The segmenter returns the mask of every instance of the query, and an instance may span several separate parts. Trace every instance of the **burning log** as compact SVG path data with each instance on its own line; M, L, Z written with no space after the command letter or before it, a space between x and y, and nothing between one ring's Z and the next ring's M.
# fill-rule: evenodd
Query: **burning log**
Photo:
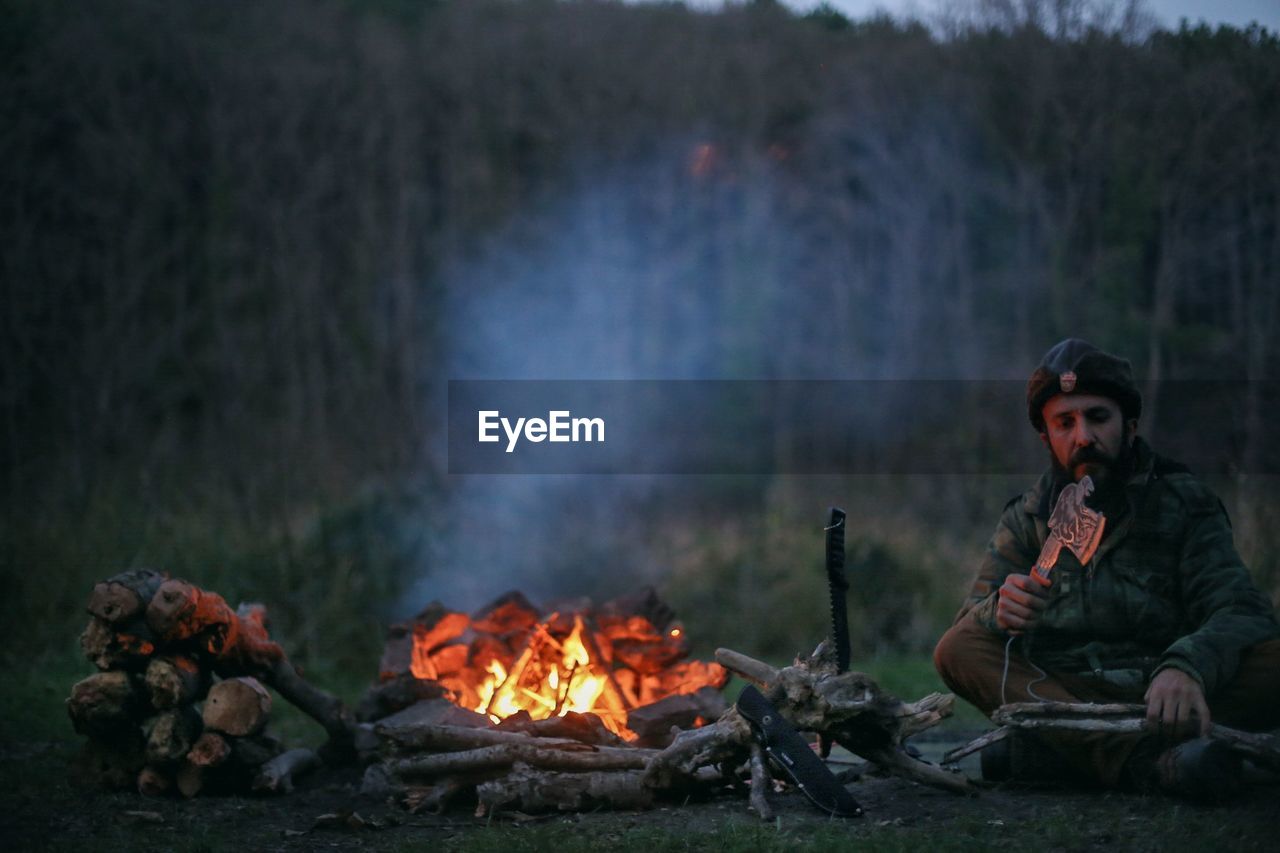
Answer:
M524 710L501 721L498 725L500 731L519 732L542 738L566 738L583 743L605 746L620 746L628 743L609 730L597 715L569 712L564 715L535 720Z
M282 753L263 764L251 784L252 791L259 793L289 793L293 788L295 779L319 767L321 763L319 755L311 749L293 749Z
M439 676L432 673L431 654L440 646L462 634L467 629L470 619L464 614L449 610L436 600L431 603L409 623L393 625L389 630L383 656L379 666L379 680L386 681L404 676L412 676L425 679L434 679Z
M497 807L517 803L528 811L590 802L629 808L641 807L666 794L684 794L723 784L722 774L697 763L697 756L689 755L687 768L671 772L652 785L643 781L659 751L635 745L641 732L648 743L665 744L675 726L697 726L722 714L725 705L717 690L730 676L719 664L685 660L689 647L671 612L650 591L631 600L619 599L596 611L586 599L559 602L562 609L543 613L519 593L506 593L461 623L440 603L433 603L412 622L392 628L379 670L382 683L369 691L361 713L367 720L420 694L404 673L443 688L447 697L415 702L360 733L361 749L369 756L380 738L383 761L366 769L364 788L379 792L402 792L410 809L438 808L456 793L488 785L482 805ZM628 728L630 718L642 732Z
M271 696L256 679L245 677L222 680L211 687L204 705L203 714L204 725L210 729L234 736L244 736L256 733L266 725L271 709Z
M694 728L719 717L727 710L727 703L718 689L704 686L695 693L670 696L631 711L627 717L627 728L637 735L641 744L651 746L667 746L672 740L671 729L687 729Z

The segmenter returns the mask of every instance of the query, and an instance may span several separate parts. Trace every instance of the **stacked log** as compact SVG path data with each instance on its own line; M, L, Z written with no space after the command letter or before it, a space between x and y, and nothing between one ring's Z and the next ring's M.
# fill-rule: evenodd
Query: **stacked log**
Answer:
M335 739L349 745L351 726L341 703L302 681L278 645L267 636L264 607L244 604L234 612L219 595L152 571L124 572L94 586L88 605L90 621L80 638L85 657L100 670L74 685L66 704L75 730L88 739L73 772L82 781L110 788L133 788L150 796L245 791L288 792L294 777L316 766L319 757L311 750L287 751L267 730L272 702L263 680L318 719Z

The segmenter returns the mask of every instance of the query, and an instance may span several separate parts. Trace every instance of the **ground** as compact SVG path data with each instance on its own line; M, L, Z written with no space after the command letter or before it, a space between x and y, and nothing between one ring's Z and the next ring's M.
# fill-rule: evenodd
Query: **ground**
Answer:
M1104 792L1005 786L984 788L977 798L965 798L889 778L865 778L849 785L866 816L851 820L828 819L793 790L773 796L778 818L765 824L747 809L745 798L727 795L705 802L674 803L652 811L529 816L514 814L477 818L465 806L444 815L412 815L385 801L358 795L360 772L355 768L326 770L305 780L293 794L281 797L204 797L189 801L144 798L133 793L109 793L73 786L66 771L79 745L60 707L71 680L57 668L9 667L3 672L6 693L0 701L0 835L6 850L249 851L361 850L388 851L431 849L487 851L645 849L649 853L670 850L821 850L848 848L875 850L1234 850L1276 850L1275 788L1256 788L1226 807L1199 807L1164 798ZM984 722L973 713L964 713L918 745L929 758L979 732ZM912 683L907 667L897 663L881 681ZM962 768L976 778L976 763L969 759Z
M1158 797L1009 786L987 788L977 798L963 798L886 777L860 780L849 787L866 811L860 820L827 819L794 790L773 796L778 818L766 824L748 810L744 799L727 795L707 802L676 804L646 812L601 812L545 816L505 815L479 819L465 807L443 815L411 815L388 802L358 795L358 770L327 771L310 779L291 795L277 798L211 797L192 800L145 799L135 794L88 791L70 785L64 773L75 746L68 741L7 748L0 760L5 780L28 780L0 791L0 834L9 850L245 851L355 849L373 851L421 850L425 847L480 851L642 849L650 851L707 849L796 850L850 847L873 850L977 850L998 848L1048 850L1275 850L1274 789L1259 789L1227 807L1195 807Z

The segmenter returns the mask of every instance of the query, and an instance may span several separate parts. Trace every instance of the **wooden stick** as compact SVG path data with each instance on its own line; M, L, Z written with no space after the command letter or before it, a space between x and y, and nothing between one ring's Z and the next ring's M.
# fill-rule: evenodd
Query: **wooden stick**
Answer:
M994 711L992 717L998 715L1005 716L1028 715L1074 716L1094 718L1110 716L1144 716L1146 711L1146 705L1134 703L1075 703L1052 701L1032 702L1009 703L1001 706Z
M375 726L375 732L385 740L403 749L426 750L434 752L450 752L499 745L535 745L542 748L557 748L571 750L592 751L592 747L577 740L566 738L534 737L526 733L445 725L380 726Z
M941 765L954 764L961 759L990 745L1007 738L1013 729L1006 727L1002 727L988 732L964 745L955 749L951 750L944 754L940 762Z
M331 744L340 748L350 744L353 735L355 723L349 711L340 699L312 685L303 678L291 662L282 658L274 663L265 676L268 683L288 701L323 726L330 738Z
M715 656L718 663L733 672L761 686L767 685L777 681L779 674L779 670L763 662L729 649L716 649Z
M910 756L902 750L890 747L873 749L863 748L860 754L899 776L933 787L964 795L977 796L977 791L965 776L941 768L918 760Z
M644 779L646 785L656 789L668 789L694 778L699 768L726 763L739 767L748 756L753 740L750 725L735 709L731 709L714 724L679 733L671 744L651 759L646 769Z
M392 759L385 762L389 771L398 776L419 777L440 776L510 766L519 762L546 769L574 771L645 769L655 751L632 748L617 748L601 747L586 751L543 748L535 744L521 744L510 743L462 751Z
M1043 703L1053 708L1039 708L1040 703L1016 703L998 708L992 715L993 721L1010 728L1107 732L1122 734L1136 734L1150 732L1151 728L1145 716L1145 705L1093 705L1082 703ZM1272 734L1247 732L1218 724L1211 724L1207 737L1224 743L1256 763L1273 770L1280 770L1280 740ZM1099 710L1104 716L1100 718L1086 716Z
M772 779L767 769L763 749L758 742L751 742L749 763L750 771L750 783L749 804L763 821L773 821L774 813L768 801L767 793L772 783Z
M602 806L620 809L645 809L653 804L654 792L642 783L642 773L636 770L623 770L574 773L555 772L518 763L511 772L477 786L477 795L482 806L489 810L510 809L532 814L538 812L594 809Z

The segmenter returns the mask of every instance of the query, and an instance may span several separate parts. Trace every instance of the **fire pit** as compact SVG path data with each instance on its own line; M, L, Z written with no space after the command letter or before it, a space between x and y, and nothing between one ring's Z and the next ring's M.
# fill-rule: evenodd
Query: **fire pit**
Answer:
M470 616L433 602L412 620L391 627L380 666L379 681L367 694L356 715L364 722L383 721L392 725L432 717L477 726L492 724L503 730L535 730L545 733L601 728L622 741L648 746L662 746L670 741L672 728L688 729L716 719L727 707L719 692L729 674L720 664L689 660L690 649L683 627L651 588L595 607L586 599L556 602L540 609L518 592L509 592ZM426 702L411 714L403 711Z

